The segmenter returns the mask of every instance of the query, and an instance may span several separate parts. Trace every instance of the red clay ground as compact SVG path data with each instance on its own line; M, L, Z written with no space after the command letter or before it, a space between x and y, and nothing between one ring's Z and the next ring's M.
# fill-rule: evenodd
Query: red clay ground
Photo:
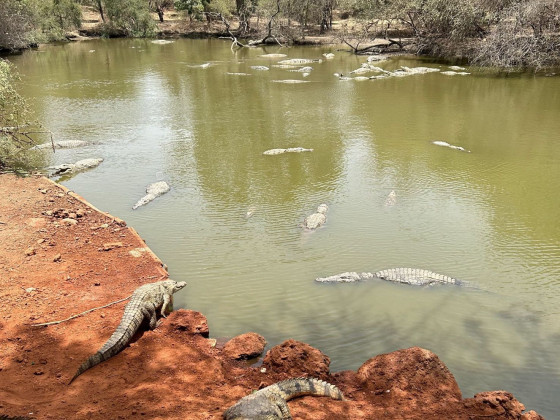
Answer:
M99 349L119 323L125 302L92 312L76 319L47 327L34 327L29 324L63 319L91 308L100 306L127 296L139 285L166 277L162 264L150 251L138 252L133 256L130 251L147 247L136 233L123 222L93 208L73 194L44 178L17 178L11 175L0 175L0 416L23 416L40 419L219 419L226 408L253 390L292 376L315 376L340 386L348 401L334 401L326 398L306 397L293 400L289 405L295 419L540 419L536 412L522 413L524 407L511 394L500 391L479 394L474 398L464 400L452 375L434 353L418 348L402 350L370 359L357 371L329 373L329 357L304 343L288 340L268 352L261 367L253 368L231 358L238 354L249 354L251 345L263 348L263 339L255 334L244 335L222 348L213 347L214 340L205 338L208 328L203 314L187 310L175 311L153 331L146 332L120 354L84 373L70 386L66 385L82 361Z

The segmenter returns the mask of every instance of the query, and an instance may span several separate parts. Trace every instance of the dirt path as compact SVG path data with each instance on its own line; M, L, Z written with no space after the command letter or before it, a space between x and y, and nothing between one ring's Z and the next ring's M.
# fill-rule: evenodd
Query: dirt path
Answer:
M304 397L289 403L295 419L371 419L375 418L460 419L492 418L499 419L538 419L537 413L522 414L523 406L508 393L494 392L463 400L453 376L432 352L415 348L378 356L368 361L356 372L329 373L329 358L308 345L290 340L269 350L263 364L265 371L231 359L232 351L214 347L215 340L205 338L208 328L204 315L190 310L175 311L154 331L146 332L120 354L84 373L70 386L66 385L82 361L99 349L119 323L126 301L66 322L46 327L34 327L29 324L63 319L86 310L126 297L141 284L157 281L167 275L160 260L152 254L138 235L122 221L92 207L78 196L44 178L19 178L9 175L0 176L0 415L47 419L219 419L223 410L255 389L292 376L316 376L338 385L349 401L333 401L326 398Z

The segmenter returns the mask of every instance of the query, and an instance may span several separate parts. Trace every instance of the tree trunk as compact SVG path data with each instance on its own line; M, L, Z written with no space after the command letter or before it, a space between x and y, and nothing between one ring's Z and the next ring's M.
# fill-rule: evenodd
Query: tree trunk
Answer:
M163 23L164 21L164 12L163 8L159 7L157 8L157 12L160 22Z
M100 14L100 15L102 22L105 22L105 19L103 7L101 0L97 0L97 8Z

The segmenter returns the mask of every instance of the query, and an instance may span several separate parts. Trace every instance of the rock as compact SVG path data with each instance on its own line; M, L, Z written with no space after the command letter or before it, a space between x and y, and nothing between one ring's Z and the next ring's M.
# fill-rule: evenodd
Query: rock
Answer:
M517 419L522 417L522 413L525 409L524 405L515 398L511 393L504 391L491 391L487 392L482 392L475 395L473 401L478 402L490 407L494 412L502 415L506 418L513 418ZM542 418L536 412L535 414L539 417L533 417L537 419ZM526 414L529 416L529 413ZM525 417L528 418L532 417Z
M268 372L282 373L287 375L287 377L293 377L310 376L320 378L325 378L329 373L330 358L318 350L305 343L290 339L274 347L267 352L263 361L263 366Z
M251 66L251 69L259 71L268 71L269 69L269 67L263 66Z
M142 248L136 248L129 251L129 254L136 258L138 258L142 256L142 254L148 251L148 248L144 247Z
M200 335L207 338L209 335L209 330L206 317L202 313L191 310L180 309L173 312L167 317L167 321L165 324L165 328L172 332L179 332L194 335Z
M61 254L56 254L53 258L53 262L57 262L61 261L62 257L61 258Z
M262 54L261 57L270 58L282 58L287 56L286 54L276 53L272 53L268 54Z
M63 224L68 225L76 225L78 223L75 219L68 217L69 218L64 218L62 221Z
M32 292L37 290L37 289L33 287L28 287L30 288L26 288L25 291L25 292L29 293L33 293Z
M324 53L323 55L327 60L334 59L335 55L332 53Z
M111 250L115 248L119 248L123 246L123 243L121 242L110 242L112 243L107 243L103 244L103 251L107 251Z
M236 360L245 360L255 358L262 354L266 345L266 341L264 337L254 332L250 332L235 337L228 341L223 348L223 352L226 357Z
M389 390L393 398L421 400L423 404L438 403L443 400L448 401L461 401L462 397L459 387L452 374L436 355L430 351L417 347L413 347L408 349L400 350L391 353L379 355L367 361L358 369L357 374L365 389L374 393L381 393Z
M536 412L532 410L528 412L521 415L520 420L545 420L545 418L540 415Z
M25 250L25 255L27 256L31 256L36 254L36 250L32 247L30 247Z
M152 40L151 43L159 45L165 45L173 43L175 41L169 40L160 39L158 40Z

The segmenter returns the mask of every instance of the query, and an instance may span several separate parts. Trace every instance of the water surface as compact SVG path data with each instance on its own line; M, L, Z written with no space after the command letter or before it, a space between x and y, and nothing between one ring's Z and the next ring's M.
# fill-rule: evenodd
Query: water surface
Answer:
M217 40L179 40L164 46L146 40L103 40L47 47L12 58L23 76L25 93L39 118L60 140L82 139L92 143L87 148L56 151L52 163L72 162L89 156L106 159L98 168L62 182L100 208L129 221L169 267L171 278L188 281L188 287L177 295L175 306L202 311L208 318L212 337L229 337L252 330L266 336L270 347L290 338L308 342L330 356L332 371L357 368L371 356L415 345L432 350L451 368L466 398L484 390L508 389L528 407L550 418L559 418L560 368L560 223L560 78L523 75L499 78L479 72L464 76L445 76L437 73L371 81L340 81L332 73L348 74L366 59L334 50L336 59L313 64L310 75L273 67L268 71L255 71L251 66L275 64L279 59L259 57L265 53L285 53L290 58L319 58L329 47L246 49L232 53L229 42ZM398 266L426 268L478 284L479 290L454 287L418 288L375 281L336 285L316 284L313 279L346 271L375 271ZM132 212L131 207L143 194L147 184L165 179L173 190L146 206ZM329 204L327 225L314 233L304 233L298 225L322 203ZM449 70L445 65L401 58L378 64L387 69L424 65ZM266 149L298 146L315 149L310 153L262 156ZM431 144L435 139L470 149L471 154ZM396 205L386 206L384 200L393 189L397 195ZM306 80L301 84L273 83L285 79Z

